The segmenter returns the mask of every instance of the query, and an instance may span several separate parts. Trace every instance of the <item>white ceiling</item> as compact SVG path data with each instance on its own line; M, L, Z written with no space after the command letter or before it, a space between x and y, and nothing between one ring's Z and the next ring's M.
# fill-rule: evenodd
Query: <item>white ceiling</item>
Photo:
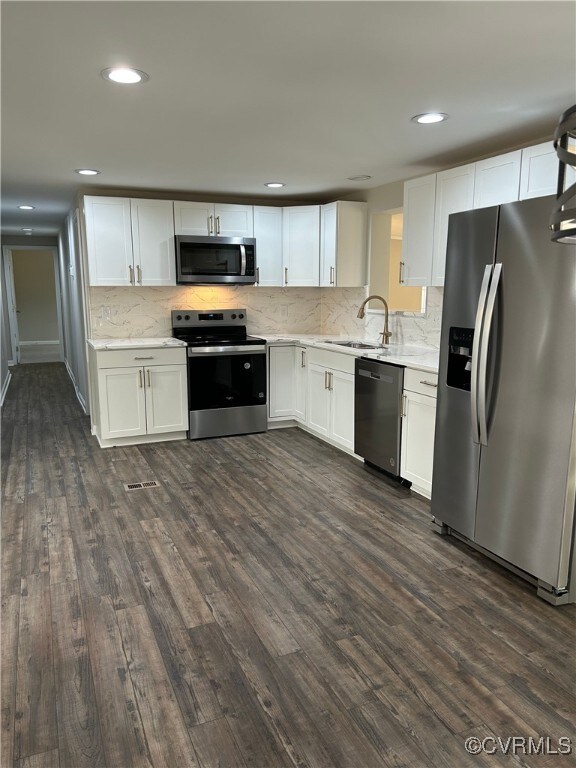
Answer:
M326 201L365 188L423 174L551 136L560 114L575 102L575 3L571 2L59 2L2 2L2 232L21 235L20 227L33 226L37 235L57 232L79 186L149 189L238 197ZM120 64L141 68L151 76L147 83L134 87L111 84L100 77L101 69ZM423 127L410 122L411 115L435 109L451 114L447 123ZM99 168L103 174L88 182L72 172L79 167ZM279 179L288 185L281 192L264 190L263 183ZM370 182L350 182L348 175L371 174ZM16 210L20 202L37 206L31 213Z

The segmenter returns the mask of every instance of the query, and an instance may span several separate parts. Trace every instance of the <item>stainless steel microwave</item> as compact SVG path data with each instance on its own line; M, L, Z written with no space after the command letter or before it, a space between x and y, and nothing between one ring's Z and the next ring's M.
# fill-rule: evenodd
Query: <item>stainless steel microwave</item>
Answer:
M252 238L205 236L176 236L176 284L254 284L256 280L256 240Z

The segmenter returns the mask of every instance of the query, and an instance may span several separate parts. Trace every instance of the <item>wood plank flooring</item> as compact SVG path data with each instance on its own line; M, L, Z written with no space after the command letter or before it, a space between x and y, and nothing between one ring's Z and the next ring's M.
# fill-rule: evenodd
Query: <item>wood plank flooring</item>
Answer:
M437 536L429 530L429 505L409 492L367 472L360 463L295 428L265 434L194 442L185 441L100 450L79 407L63 364L18 366L2 412L2 768L407 768L484 766L569 766L570 755L467 754L465 738L549 737L553 746L561 736L575 739L575 605L553 608L536 597L534 588L455 540ZM161 487L126 493L122 484L155 479Z

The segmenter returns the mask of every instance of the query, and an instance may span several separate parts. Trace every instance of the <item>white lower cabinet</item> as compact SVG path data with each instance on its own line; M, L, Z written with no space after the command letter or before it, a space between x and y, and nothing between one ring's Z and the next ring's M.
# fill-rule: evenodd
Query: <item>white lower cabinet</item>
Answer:
M305 346L296 345L295 350L295 391L294 414L297 421L305 422L307 417L307 379L308 375L307 356L307 350Z
M102 446L119 445L168 439L184 438L188 426L187 371L185 349L161 350L146 349L138 352L120 350L96 352L91 354L91 366L95 367L91 378L96 390L93 418L95 432Z
M413 490L428 498L431 498L436 406L436 397L437 375L406 368L405 373L403 399L401 454L401 477L411 482Z
M295 349L293 344L287 345L271 345L268 349L268 418L272 421L290 419L294 418L295 398Z
M353 450L354 438L354 375L326 367L316 363L310 363L308 371L308 409L307 426L316 433L325 437L330 441L349 450Z

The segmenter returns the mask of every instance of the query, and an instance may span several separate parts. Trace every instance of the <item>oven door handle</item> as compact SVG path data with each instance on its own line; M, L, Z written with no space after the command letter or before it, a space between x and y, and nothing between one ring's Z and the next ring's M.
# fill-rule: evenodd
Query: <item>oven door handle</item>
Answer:
M266 354L266 347L257 345L240 345L238 346L225 346L195 347L189 347L187 353L188 357L218 356L222 356L246 354Z
M246 273L247 262L246 255L246 250L245 245L241 244L240 246L241 262L241 266L240 275L245 277Z

